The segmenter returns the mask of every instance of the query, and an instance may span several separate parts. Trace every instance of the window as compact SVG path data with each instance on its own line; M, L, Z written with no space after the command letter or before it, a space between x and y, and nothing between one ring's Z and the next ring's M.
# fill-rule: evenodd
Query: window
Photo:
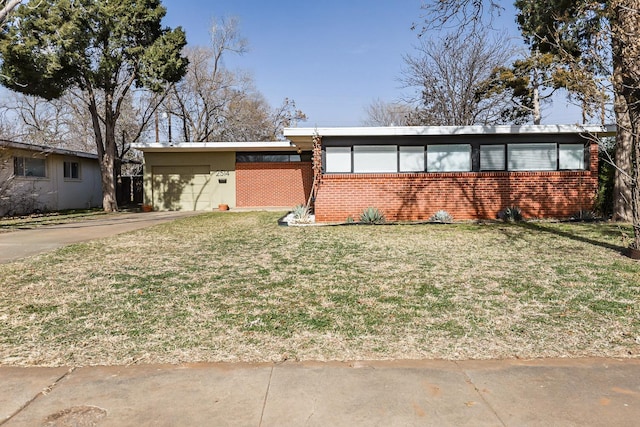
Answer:
M363 145L353 147L353 171L357 173L372 173L397 172L397 147L393 145L391 146L369 146Z
M64 170L63 174L64 178L73 179L79 179L79 171L80 167L79 162L69 162L65 161L63 166Z
M399 149L399 172L422 172L425 170L424 147L420 146L401 146Z
M351 147L326 147L325 152L325 163L326 161L325 169L327 173L350 173L352 169L351 166Z
M452 144L450 145L431 145L427 146L427 172L460 172L471 171L471 146L468 144Z
M559 169L564 170L585 170L585 153L583 144L559 144Z
M480 171L501 171L505 170L505 145L480 145Z
M557 147L555 143L530 143L526 144L508 144L508 169L514 171L545 171L557 169Z
M46 168L45 159L41 158L23 157L14 157L14 175L24 177L46 177Z
M251 163L274 162L311 162L311 153L309 152L300 153L294 152L236 152L236 163Z

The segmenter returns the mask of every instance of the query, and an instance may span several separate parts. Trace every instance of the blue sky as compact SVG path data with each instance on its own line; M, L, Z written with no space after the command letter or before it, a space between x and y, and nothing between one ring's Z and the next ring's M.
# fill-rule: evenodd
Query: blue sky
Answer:
M285 0L162 0L167 12L164 24L174 27L179 25L185 28L189 45L207 45L209 40L208 29L214 17L235 16L239 17L241 34L249 41L249 51L242 56L228 56L225 64L230 68L239 68L250 72L254 77L257 88L274 107L287 97L295 100L299 108L310 118L303 126L359 126L366 117L364 108L377 98L392 102L407 92L398 81L403 65L402 56L411 52L418 41L416 32L411 30L412 23L419 22L421 0L327 0L312 2ZM546 123L574 123L580 120L579 112L566 106L561 99L555 101L553 111L546 111ZM516 26L514 9L508 5L494 24L495 29L505 29L516 38L519 34Z

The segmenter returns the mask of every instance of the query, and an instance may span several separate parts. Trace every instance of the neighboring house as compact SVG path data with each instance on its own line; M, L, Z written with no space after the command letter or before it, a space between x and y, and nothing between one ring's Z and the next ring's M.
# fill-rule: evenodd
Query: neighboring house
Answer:
M598 185L598 147L595 137L615 135L615 128L602 126L531 125L523 126L398 127L308 128L287 128L283 133L290 141L261 143L214 143L140 144L135 147L144 151L146 167L145 178L145 201L158 209L183 209L206 210L216 208L220 202L233 207L291 207L312 197L317 222L345 221L349 216L357 218L362 210L371 206L381 209L390 220L426 220L438 210L446 210L457 219L493 219L505 207L518 206L526 217L567 217L579 211L592 209ZM322 165L313 173L312 157L321 159Z
M102 205L101 174L97 156L93 154L22 143L0 140L0 216L31 213L37 211L48 211L97 207Z

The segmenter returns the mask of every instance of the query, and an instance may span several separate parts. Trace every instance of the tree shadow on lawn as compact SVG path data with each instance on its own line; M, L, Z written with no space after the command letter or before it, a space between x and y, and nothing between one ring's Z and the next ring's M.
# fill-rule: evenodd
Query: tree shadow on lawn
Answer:
M547 226L543 223L536 223L524 221L516 222L514 224L525 229L532 231L550 233L562 237L600 247L618 252L624 254L626 250L625 246L611 243L603 240L599 240L575 233L563 230L556 227ZM619 237L622 239L625 234L625 230L619 225L607 224L597 224L598 228L597 232L602 236Z

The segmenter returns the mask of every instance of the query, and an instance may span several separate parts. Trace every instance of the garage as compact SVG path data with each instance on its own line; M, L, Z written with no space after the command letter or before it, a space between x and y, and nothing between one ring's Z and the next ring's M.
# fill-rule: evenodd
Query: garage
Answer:
M197 165L193 166L152 166L152 183L153 206L161 210L182 210L191 211L210 210L214 191L214 184L209 165Z

